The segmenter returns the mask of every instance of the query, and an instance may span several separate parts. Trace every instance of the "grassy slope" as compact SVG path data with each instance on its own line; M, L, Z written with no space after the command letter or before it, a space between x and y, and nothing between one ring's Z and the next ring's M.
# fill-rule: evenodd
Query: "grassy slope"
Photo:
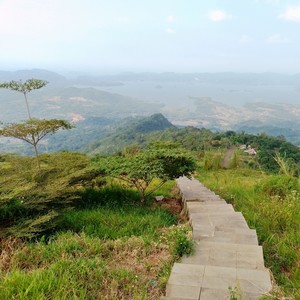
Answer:
M30 158L6 157L6 161L1 163L0 182L7 184L0 186L0 214L6 225L0 231L11 225L19 226L18 218L25 212L24 221L31 218L36 226L36 216L40 215L40 210L33 212L34 202L37 201L43 215L54 208L59 214L43 237L31 242L10 238L3 238L0 247L0 299L148 299L158 299L163 293L172 264L180 255L191 250L191 243L188 239L190 227L186 225L177 225L178 219L163 205L153 204L152 202L140 203L136 192L131 190L109 185L92 188L83 184L93 172L91 173L87 157L79 154L63 153L42 157L42 172L38 174L31 170L32 162ZM163 190L159 190L158 194L170 193L175 182L169 182ZM72 202L64 201L73 194L77 195ZM50 201L54 195L62 201ZM6 222L12 217L16 219L13 223ZM44 195L48 197L45 203L41 200ZM15 202L14 197L23 199ZM24 224L22 231L27 228ZM43 226L49 225L46 221Z
M176 226L177 218L165 209L146 205L127 205L118 209L107 207L77 209L69 212L64 215L59 226L60 230L47 241L39 241L35 243L27 243L11 241L7 241L3 248L1 260L2 264L0 275L0 299L156 299L164 293L164 289L172 263L185 251L184 247L190 246L186 239L186 235L189 229L186 225Z
M297 188L297 180L283 176L272 176L261 173L261 172L248 169L238 169L234 170L218 170L201 172L199 179L206 185L229 202L233 204L236 210L243 213L250 227L257 230L259 241L263 246L265 258L266 266L271 269L279 286L282 287L286 294L294 299L300 299L300 209L299 184Z

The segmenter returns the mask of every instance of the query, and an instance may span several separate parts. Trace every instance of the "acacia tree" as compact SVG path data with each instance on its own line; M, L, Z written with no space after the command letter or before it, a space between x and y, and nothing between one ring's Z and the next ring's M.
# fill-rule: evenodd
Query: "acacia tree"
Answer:
M40 163L38 150L37 146L40 141L47 135L52 134L61 129L69 129L73 126L68 122L64 120L50 119L52 120L44 120L32 119L30 111L27 96L32 90L36 90L41 88L45 86L48 82L43 80L37 79L32 78L25 81L26 82L12 80L12 81L4 83L0 83L0 88L8 89L14 91L21 92L24 96L29 120L21 123L17 123L9 124L0 129L0 136L9 137L13 137L24 141L32 145L34 148L36 158L38 167L40 170Z
M23 80L17 81L13 80L9 82L5 83L0 83L0 88L4 88L7 89L14 91L21 92L24 96L25 99L28 116L29 119L32 119L30 111L27 96L28 92L29 93L33 90L39 89L45 86L48 82L43 80L37 79L32 79L34 78L30 79L29 79L24 82L21 81Z
M124 181L131 186L136 188L140 194L140 198L142 202L156 190L169 180L175 179L181 176L186 176L190 177L196 167L194 159L186 150L168 144L161 147L153 146L133 155L126 155L112 156L107 158L103 158L98 161L100 167L107 175ZM159 183L153 186L152 182L159 179Z
M68 122L64 120L58 120L56 119L44 120L31 119L21 123L14 123L6 125L0 130L0 136L7 137L13 137L24 141L30 144L34 147L35 154L38 168L40 169L40 162L37 145L44 137L50 134L54 134L56 132L61 129L65 130L66 129L71 129L72 125Z

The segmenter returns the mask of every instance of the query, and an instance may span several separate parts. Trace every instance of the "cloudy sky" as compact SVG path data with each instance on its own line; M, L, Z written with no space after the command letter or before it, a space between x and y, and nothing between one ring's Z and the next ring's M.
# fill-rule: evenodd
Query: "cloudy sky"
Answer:
M300 73L300 0L150 0L0 0L0 70L14 70L24 68L46 68L53 70L107 72L129 71L216 72L220 71Z

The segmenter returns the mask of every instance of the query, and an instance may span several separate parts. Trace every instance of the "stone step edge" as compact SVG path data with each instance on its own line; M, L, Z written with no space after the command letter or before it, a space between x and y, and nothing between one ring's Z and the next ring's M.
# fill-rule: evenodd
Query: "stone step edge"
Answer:
M216 289L223 292L228 292L228 288L236 282L237 285L240 282L250 282L257 290L252 290L248 284L246 290L242 290L243 293L252 293L257 295L258 293L262 295L269 292L272 288L272 284L269 270L265 268L259 270L243 268L230 267L203 265L194 265L175 263L170 276L166 289L166 296L175 296L169 294L172 293L172 287L188 288L188 290L193 289L199 289L199 296L201 288L208 289ZM216 284L211 284L209 278L216 278L217 282L221 280L224 283L228 281L229 285L213 287ZM198 274L199 278L189 283L191 276L197 276L193 274ZM171 283L169 282L172 277Z

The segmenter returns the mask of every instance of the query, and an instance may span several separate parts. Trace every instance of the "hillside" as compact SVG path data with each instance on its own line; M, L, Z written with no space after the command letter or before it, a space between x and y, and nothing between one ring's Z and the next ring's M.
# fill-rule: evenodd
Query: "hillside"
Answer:
M69 120L79 119L82 120L91 117L103 117L117 119L121 119L130 116L150 114L158 111L160 106L159 104L148 103L126 96L101 90L90 86L75 85L73 81L69 80L57 73L39 69L25 70L12 72L0 71L0 82L7 82L13 80L26 80L30 78L36 78L48 81L48 85L42 89L34 91L29 95L29 104L33 115L37 118L61 118ZM26 118L26 113L23 107L24 103L24 99L22 94L3 89L0 89L0 122L14 122L22 120Z
M93 143L86 148L87 152L94 153L109 154L114 153L121 150L125 147L132 144L143 145L147 138L148 134L155 132L162 132L167 129L175 129L175 126L170 123L162 114L155 114L149 117L139 117L126 119L111 129L112 132L102 139Z
M38 118L61 118L75 122L77 128L57 138L60 145L56 149L51 142L48 146L49 151L62 149L79 150L95 140L102 138L106 130L106 125L110 125L128 117L137 116L148 116L154 113L162 113L176 126L191 126L219 131L233 130L239 132L244 131L251 134L266 133L275 136L284 136L289 141L296 145L300 145L300 107L297 99L299 91L299 75L261 74L246 74L224 73L209 74L203 73L184 74L168 73L157 74L153 73L127 73L108 76L80 76L74 79L68 79L57 73L45 70L35 69L10 72L0 70L0 81L26 79L34 77L50 81L45 88L29 93L29 104L33 115ZM0 122L15 122L26 119L25 104L21 94L6 90L0 89ZM1 151L23 151L21 145L11 140L9 144L1 140ZM85 120L89 123L91 119L100 119L99 124L95 123L95 128L86 125ZM109 119L103 128L101 119Z
M292 164L296 166L300 164L300 152L299 148L287 141L283 135L276 137L269 136L264 133L260 134L248 134L244 132L224 131L212 131L208 129L192 127L177 128L161 114L155 114L149 117L136 117L126 118L122 120L102 117L89 117L83 120L79 119L76 123L76 128L69 131L60 132L42 141L39 147L40 153L46 153L64 150L86 152L84 153L106 155L113 154L120 151L126 147L134 145L142 148L148 145L152 142L172 142L180 145L187 149L201 153L218 150L225 151L229 148L234 148L243 145L254 149L258 154L249 161L254 167L258 167L271 172L278 172L279 167L274 158L278 153L283 157L290 157ZM12 152L16 152L24 154L33 154L33 149L22 142L11 138L0 139L0 151L3 153Z
M150 131L147 133L142 133L135 129L140 127L133 124L129 126L116 127L116 131L106 136L98 143L91 144L86 150L90 153L106 154L112 154L123 149L125 147L133 145L141 147L144 147L152 142L171 142L176 143L189 150L196 151L201 155L207 152L219 151L224 152L229 148L238 148L242 145L255 149L256 155L252 157L245 153L245 163L254 168L262 169L269 172L279 172L279 167L274 158L278 154L283 157L288 157L291 168L292 167L300 173L300 149L286 140L282 137L274 137L263 134L258 135L254 134L238 133L233 131L219 132L213 132L204 128L201 129L193 127L179 128L172 126L163 130ZM155 115L146 119L146 123L153 118L157 118L161 119L161 115Z
M40 299L40 294L46 294L48 298L98 298L104 295L108 299L128 297L133 300L142 294L143 298L157 299L165 293L165 287L172 263L182 255L191 253L192 245L189 224L181 224L182 220L178 213L183 209L176 199L175 181L167 181L165 187L161 187L159 178L166 176L158 161L171 162L170 169L182 170L169 158L173 155L180 163L187 158L197 162L195 175L245 214L251 228L257 228L258 236L266 254L267 267L271 269L280 287L275 293L275 300L278 294L299 295L298 264L300 254L297 247L299 227L299 194L300 150L282 137L271 137L264 134L254 135L232 131L218 132L192 127L176 128L161 113L148 117L127 118L117 123L110 123L111 119L93 117L78 121L87 136L77 136L83 139L82 144L89 139L88 134L97 127L103 138L86 150L108 156L90 156L78 153L64 152L41 155L41 170L36 169L33 157L4 154L0 154L0 236L3 242L0 247L0 276L3 287L0 291L0 299L11 299L27 293L31 299ZM148 196L142 203L139 192L145 177L137 177L139 185L130 184L129 176L149 174L154 175L149 171L154 166L155 176L150 188L157 185L156 195L164 195L166 199L158 203ZM228 149L232 150L229 164L225 168L222 162ZM257 154L252 156L244 151L242 146L256 150ZM121 152L122 148L131 145L140 146L131 151ZM161 152L159 156L153 157L155 147ZM64 138L60 138L47 143L63 142ZM151 141L162 142L155 145L147 146ZM276 156L281 160L281 164L274 161Z

